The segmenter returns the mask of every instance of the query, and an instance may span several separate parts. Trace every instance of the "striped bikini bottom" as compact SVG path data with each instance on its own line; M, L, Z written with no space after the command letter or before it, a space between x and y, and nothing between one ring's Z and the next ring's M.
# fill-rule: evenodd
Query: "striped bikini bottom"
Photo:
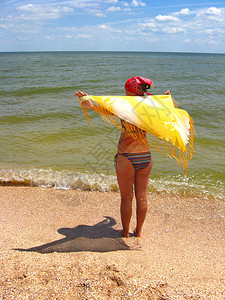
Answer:
M144 169L148 166L151 161L151 153L149 150L148 152L134 153L120 153L116 154L115 158L114 159L115 164L116 162L117 156L120 155L121 155L127 158L132 164L135 170L135 171L139 169Z

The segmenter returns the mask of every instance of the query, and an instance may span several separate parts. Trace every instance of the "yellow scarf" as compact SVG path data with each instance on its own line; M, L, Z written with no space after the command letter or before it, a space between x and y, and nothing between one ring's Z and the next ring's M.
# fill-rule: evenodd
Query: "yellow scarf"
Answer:
M86 96L79 99L81 105L84 100L90 99L99 105L94 105L96 113L97 111L105 121L113 124L139 142L143 142L143 130L148 133L147 138L148 143L156 148L160 153L176 159L178 163L182 165L186 174L188 164L193 154L193 144L195 132L193 125L193 121L187 112L178 108L171 95L151 95L146 96ZM85 107L83 110L88 121L91 121ZM121 119L126 121L121 124ZM140 130L137 130L137 126Z

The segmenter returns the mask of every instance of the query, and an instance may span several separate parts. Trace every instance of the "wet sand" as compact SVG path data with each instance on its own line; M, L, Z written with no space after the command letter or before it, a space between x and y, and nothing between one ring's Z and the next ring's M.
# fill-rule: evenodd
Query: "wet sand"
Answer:
M120 203L120 197L118 193L106 193L70 190L66 191L43 188L0 186L0 193L1 257L0 274L1 278L0 299L126 299L225 299L225 201L214 199L183 197L176 196L148 195L148 213L144 228L144 237L140 239L133 236L132 232L135 227L135 201L129 239L119 237L118 231L121 227L119 207Z

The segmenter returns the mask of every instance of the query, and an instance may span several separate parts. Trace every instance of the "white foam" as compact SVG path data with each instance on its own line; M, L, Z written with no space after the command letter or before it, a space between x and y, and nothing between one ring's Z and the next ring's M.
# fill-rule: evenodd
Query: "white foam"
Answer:
M81 172L65 170L53 170L52 168L46 169L42 168L42 169L35 168L25 169L13 168L15 169L0 169L0 183L5 184L35 186L45 187L47 188L52 187L56 189L61 189L65 190L74 189L105 192L118 192L119 189L116 176L112 175L106 175L101 173ZM148 190L149 193L159 193L171 195L179 195L200 196L205 198L212 197L220 199L224 199L224 183L218 180L215 183L212 178L203 174L200 175L192 175L188 177L180 175L173 176L165 175L154 178L152 174L149 181Z

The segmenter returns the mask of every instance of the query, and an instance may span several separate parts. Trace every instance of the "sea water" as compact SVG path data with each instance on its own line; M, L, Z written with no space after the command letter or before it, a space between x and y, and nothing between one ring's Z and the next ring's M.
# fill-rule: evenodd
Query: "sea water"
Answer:
M105 123L97 114L91 111L90 115L94 126L87 123L85 117L77 99L74 95L74 91L79 89L93 95L124 95L124 84L129 78L137 75L150 78L154 81L154 87L153 94L158 95L170 90L179 107L186 110L194 120L194 124L197 135L194 141L194 155L189 164L186 178L176 161L162 156L155 150L151 148L154 164L148 187L148 193L160 193L176 195L189 195L224 199L225 165L225 136L224 132L225 110L225 54L126 52L28 52L26 53L0 53L0 182L4 184L40 186L64 189L76 189L106 191L118 191L118 187L113 160L117 150L117 144L120 133L118 129Z

